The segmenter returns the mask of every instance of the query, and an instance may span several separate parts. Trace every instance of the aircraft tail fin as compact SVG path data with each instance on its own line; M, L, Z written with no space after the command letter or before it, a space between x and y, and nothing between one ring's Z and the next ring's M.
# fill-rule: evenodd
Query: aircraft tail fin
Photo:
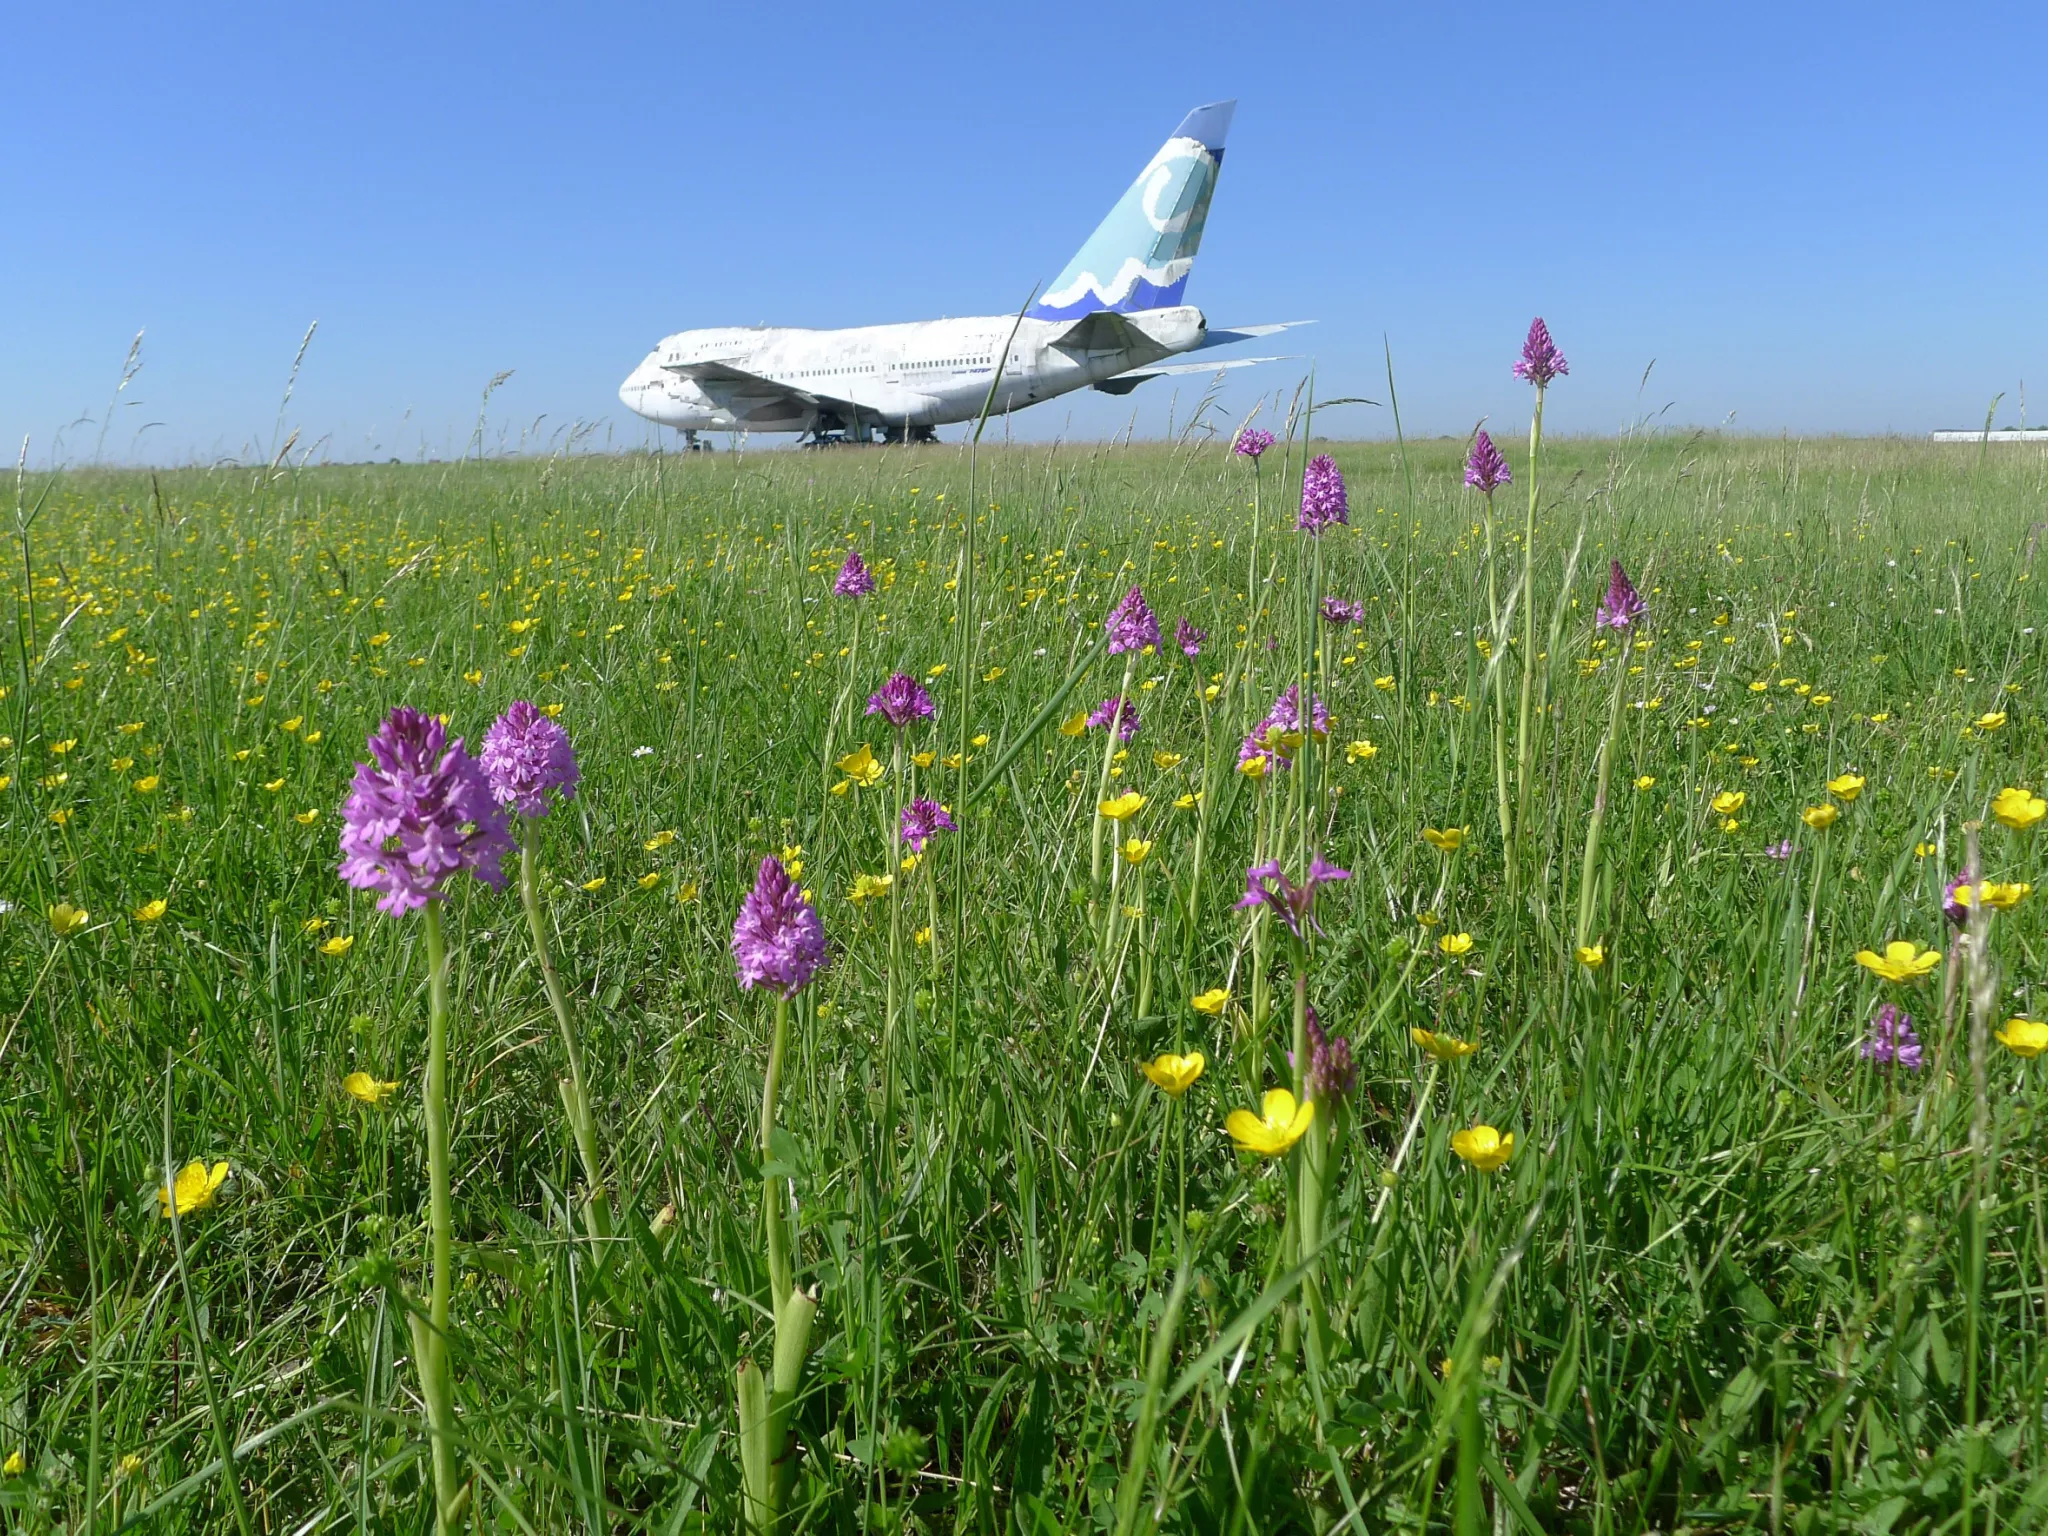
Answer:
M1034 319L1073 319L1103 310L1122 313L1180 305L1203 230L1235 104L1232 100L1198 107L1188 114L1029 313Z

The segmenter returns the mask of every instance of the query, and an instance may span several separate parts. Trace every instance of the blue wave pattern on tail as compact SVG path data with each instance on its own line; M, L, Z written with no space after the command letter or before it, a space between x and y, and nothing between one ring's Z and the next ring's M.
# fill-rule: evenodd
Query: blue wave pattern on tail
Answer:
M1235 101L1204 105L1189 113L1029 313L1034 319L1071 319L1098 311L1130 312L1179 305L1200 243Z

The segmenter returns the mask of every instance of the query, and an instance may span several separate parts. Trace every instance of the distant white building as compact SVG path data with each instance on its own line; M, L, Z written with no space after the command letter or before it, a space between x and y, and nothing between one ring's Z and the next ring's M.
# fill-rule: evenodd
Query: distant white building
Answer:
M2027 442L2048 446L2048 428L2037 428L2023 430L2001 429L1986 432L1982 429L1944 429L1931 432L1931 440L1936 443Z

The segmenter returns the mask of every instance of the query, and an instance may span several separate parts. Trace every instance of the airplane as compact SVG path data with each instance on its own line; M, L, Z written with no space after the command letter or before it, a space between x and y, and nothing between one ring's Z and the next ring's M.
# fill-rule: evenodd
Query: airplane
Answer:
M665 337L620 386L619 399L638 416L680 431L691 450L703 431L800 433L810 443L936 441L937 426L978 419L994 390L991 413L1011 412L1085 387L1120 396L1153 378L1279 361L1271 356L1167 365L1164 360L1275 334L1303 321L1211 329L1200 309L1181 302L1202 237L1235 101L1199 106L1187 115L1056 279L1025 313L834 329L731 327L684 331Z

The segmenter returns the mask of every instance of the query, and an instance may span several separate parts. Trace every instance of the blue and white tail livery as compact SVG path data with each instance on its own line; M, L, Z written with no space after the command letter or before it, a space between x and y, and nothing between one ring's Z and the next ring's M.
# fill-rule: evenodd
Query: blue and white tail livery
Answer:
M1218 176L1226 136L1236 104L1229 101L1198 107L1188 114L1029 313L1038 320L1072 319L1101 309L1126 313L1180 305L1200 243Z
M1305 321L1212 330L1200 310L1182 302L1200 244L1235 102L1200 106L1188 114L1049 288L1020 320L1014 313L831 330L747 326L692 330L664 337L620 387L622 402L649 421L679 429L694 448L702 431L798 432L815 441L930 441L940 426L1023 408L1086 387L1121 396L1158 375L1205 373L1279 359L1263 357L1168 364L1168 359L1265 336Z

